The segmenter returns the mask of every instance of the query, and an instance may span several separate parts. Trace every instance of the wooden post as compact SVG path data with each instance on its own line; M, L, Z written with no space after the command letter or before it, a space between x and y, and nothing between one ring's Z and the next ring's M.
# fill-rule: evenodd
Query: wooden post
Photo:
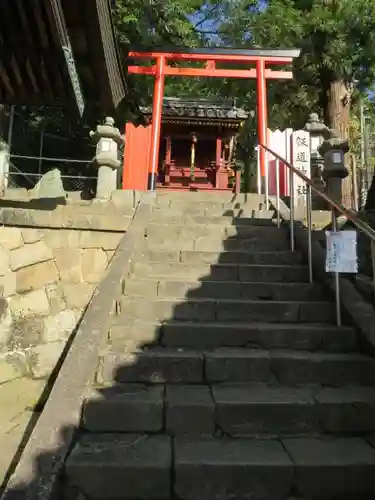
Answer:
M164 85L166 61L165 55L157 58L153 100L152 119L151 139L150 160L148 174L148 179L147 186L148 190L155 190L156 182L156 174L158 166L160 139L161 123L163 103Z
M222 156L222 138L217 136L216 143L216 175L215 184L217 189L224 189L228 187L228 177L227 173L224 168Z
M171 163L172 145L172 141L171 136L167 136L166 139L166 152L164 168L164 183L165 185L169 185L170 181L170 173Z
M171 136L167 136L166 139L166 154L165 161L167 165L170 165L171 161L172 147L172 141Z
M257 97L257 113L258 135L258 141L260 144L267 145L267 92L266 88L265 65L265 61L262 59L256 62ZM259 152L260 160L260 167L261 177L265 177L266 159L266 151L261 147Z
M222 144L222 139L221 137L217 137L216 140L216 168L218 169L221 165Z

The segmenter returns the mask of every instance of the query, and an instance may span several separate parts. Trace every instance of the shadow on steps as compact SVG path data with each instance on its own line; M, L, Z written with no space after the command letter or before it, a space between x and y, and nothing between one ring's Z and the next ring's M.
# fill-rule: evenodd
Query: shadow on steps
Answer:
M133 274L126 278L119 314L114 319L98 365L97 386L89 390L83 407L78 442L67 461L63 480L64 498L121 499L242 500L285 500L292 496L308 499L370 499L375 491L375 443L370 436L375 430L375 361L357 352L356 332L350 327L335 328L334 323L334 305L321 287L307 283L307 270L300 262L300 256L289 253L286 235L269 223L249 225L228 217L213 229L201 228L191 232L188 226L176 226L161 244L157 229L147 235L141 258L133 266ZM40 455L36 470L53 457Z

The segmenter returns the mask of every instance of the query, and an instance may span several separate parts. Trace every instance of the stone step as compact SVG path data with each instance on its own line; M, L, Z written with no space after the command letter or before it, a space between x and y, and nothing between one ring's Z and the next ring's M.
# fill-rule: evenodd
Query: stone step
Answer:
M225 435L233 437L254 437L265 434L270 436L316 434L367 434L375 431L375 388L357 386L338 388L303 388L271 387L261 384L254 386L212 386L212 395L215 406L215 424ZM180 404L180 416L181 427L178 434L187 433L182 424L183 422L187 428L189 420L183 421L182 409ZM185 398L188 402L189 393L187 390ZM168 406L167 408L167 427L168 425Z
M232 299L203 299L193 298L183 301L174 298L156 299L151 299L139 297L131 297L122 296L120 304L121 315L116 319L117 324L130 319L139 319L145 321L160 321L177 320L210 322L214 321L227 322L248 322L252 321L261 322L311 322L330 323L335 321L335 308L333 303L321 301L281 301Z
M325 295L323 286L317 284L303 283L284 283L224 281L185 281L182 276L181 279L149 279L132 277L125 281L124 294L131 297L135 296L147 298L154 298L158 297L163 298L171 297L180 299L187 298L220 298L231 299L240 298L256 300L260 300L293 301L298 300L307 301L311 300L318 301Z
M193 227L200 226L205 226L209 225L226 227L251 226L275 226L276 222L274 211L259 211L255 210L248 212L245 218L244 213L238 210L236 215L234 210L232 210L219 215L202 215L186 214L183 212L177 214L159 210L153 212L149 220L150 223L165 225L189 226Z
M174 238L165 239L161 230L160 232L152 237L145 237L140 246L147 250L187 251L220 252L236 251L249 252L265 252L286 251L290 248L288 240L281 235L276 238L271 239L263 238L259 239L249 238L233 238L225 239L221 238L193 237L184 239Z
M159 385L149 386L141 384L117 384L119 385L92 389L88 394L83 405L81 427L91 432L159 432L163 430L164 426L165 390L164 385Z
M267 385L261 383L240 385L170 385L166 387L129 384L93 389L86 398L83 409L83 428L91 432L163 432L172 436L224 435L232 437L281 436L290 436L314 434L368 434L375 431L375 391L374 387L350 386L339 388L324 388L320 387L294 388Z
M218 264L197 264L189 263L139 262L135 261L132 266L132 272L136 277L157 278L173 278L177 279L181 278L192 281L230 281L251 282L273 282L294 283L307 281L308 277L308 270L306 266L297 264L293 265L268 265L220 263Z
M137 498L161 500L173 498L184 500L225 500L229 497L235 500L283 500L292 496L306 499L325 500L372 498L375 493L375 450L363 439L354 437L325 439L315 438L298 438L275 440L201 438L197 439L174 439L161 435L127 434L88 434L81 437L68 458L65 471L69 484L87 498L106 499L132 499Z
M175 204L171 207L166 207L158 205L153 207L151 216L156 218L165 216L178 217L192 216L205 217L226 217L238 219L252 219L254 224L258 224L257 220L262 220L267 225L266 221L275 218L275 211L265 209L265 203L255 203L248 206L234 205L223 205L221 204L217 206L202 204L177 205Z
M357 345L356 332L354 328L346 327L338 327L334 325L318 323L314 324L282 323L223 323L213 322L201 323L172 321L165 323L151 323L137 321L128 321L123 324L113 324L110 329L109 336L110 342L119 349L123 350L125 342L126 346L132 340L140 345L153 344L159 344L165 347L200 349L223 347L248 347L268 349L284 349L313 351L344 352L356 351Z
M283 228L278 228L274 226L240 225L233 224L225 226L218 224L208 224L182 225L163 223L156 223L150 222L146 227L145 233L149 239L157 239L162 235L165 240L187 240L205 237L203 238L237 239L265 239L269 240L278 239L287 239L287 235Z
M162 191L158 191L156 194L155 204L161 206L169 206L173 205L178 206L195 206L199 204L208 206L213 205L213 206L218 205L239 207L257 205L265 203L265 196L262 194L250 193L243 193L235 194L229 191L212 192Z
M119 499L150 499L161 500L170 498L172 480L171 475L172 465L171 440L168 436L157 435L151 436L136 434L99 434L91 435L82 435L68 458L65 467L68 484L71 488L78 489L85 498L92 499Z
M289 250L283 250L271 252L235 251L220 252L200 251L182 251L176 250L172 251L162 250L142 250L137 255L137 260L141 260L145 262L162 262L166 264L180 262L186 264L229 264L227 263L236 264L271 265L286 265L297 264L301 262L302 256L300 252L292 252Z
M180 278L189 279L192 281L236 281L273 282L294 283L308 280L308 272L307 267L299 264L289 265L278 265L238 264L199 264L176 262L167 263L163 262L144 262L134 262L132 269L133 274L139 277L168 278Z
M375 384L375 358L355 353L335 353L281 350L272 350L237 348L222 348L206 352L198 351L156 347L131 353L104 352L99 361L97 376L98 383L120 383L131 382L159 384L163 383L196 384L208 383L277 382L286 386L302 386L306 384L313 384L339 387L352 384L368 385Z

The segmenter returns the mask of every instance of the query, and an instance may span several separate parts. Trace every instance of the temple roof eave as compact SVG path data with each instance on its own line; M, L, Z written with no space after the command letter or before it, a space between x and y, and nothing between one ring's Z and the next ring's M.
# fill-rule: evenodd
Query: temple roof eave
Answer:
M130 51L139 52L148 52L164 54L187 54L205 56L205 55L210 56L214 55L227 57L232 56L254 57L267 59L267 57L294 58L298 58L302 50L297 48L287 49L262 49L258 48L248 49L231 48L221 47L199 48L175 47L165 47L167 46L160 47L152 45L148 47L144 46L140 47L132 46Z
M117 107L127 94L126 82L116 45L111 12L111 0L82 0L76 3L69 0L45 0L41 2L32 2L32 9L29 0L1 0L0 5L0 37L1 41L0 74L0 103L9 104L74 106L81 114L87 104L99 105L108 112Z
M204 126L226 128L238 129L242 126L244 121L242 120L203 120L197 119L193 120L186 118L171 118L165 117L167 118L162 118L162 125L173 125L196 126Z

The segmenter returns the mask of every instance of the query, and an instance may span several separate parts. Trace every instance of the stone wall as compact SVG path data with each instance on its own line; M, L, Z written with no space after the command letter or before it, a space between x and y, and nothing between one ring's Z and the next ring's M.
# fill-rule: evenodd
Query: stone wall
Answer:
M114 252L132 217L133 208L127 204L118 207L113 203L98 204L91 202L75 205L58 206L53 210L44 210L6 207L0 208L0 257L0 385L21 377L37 379L43 378L48 379L65 348L66 344L91 297L95 287L99 283Z

